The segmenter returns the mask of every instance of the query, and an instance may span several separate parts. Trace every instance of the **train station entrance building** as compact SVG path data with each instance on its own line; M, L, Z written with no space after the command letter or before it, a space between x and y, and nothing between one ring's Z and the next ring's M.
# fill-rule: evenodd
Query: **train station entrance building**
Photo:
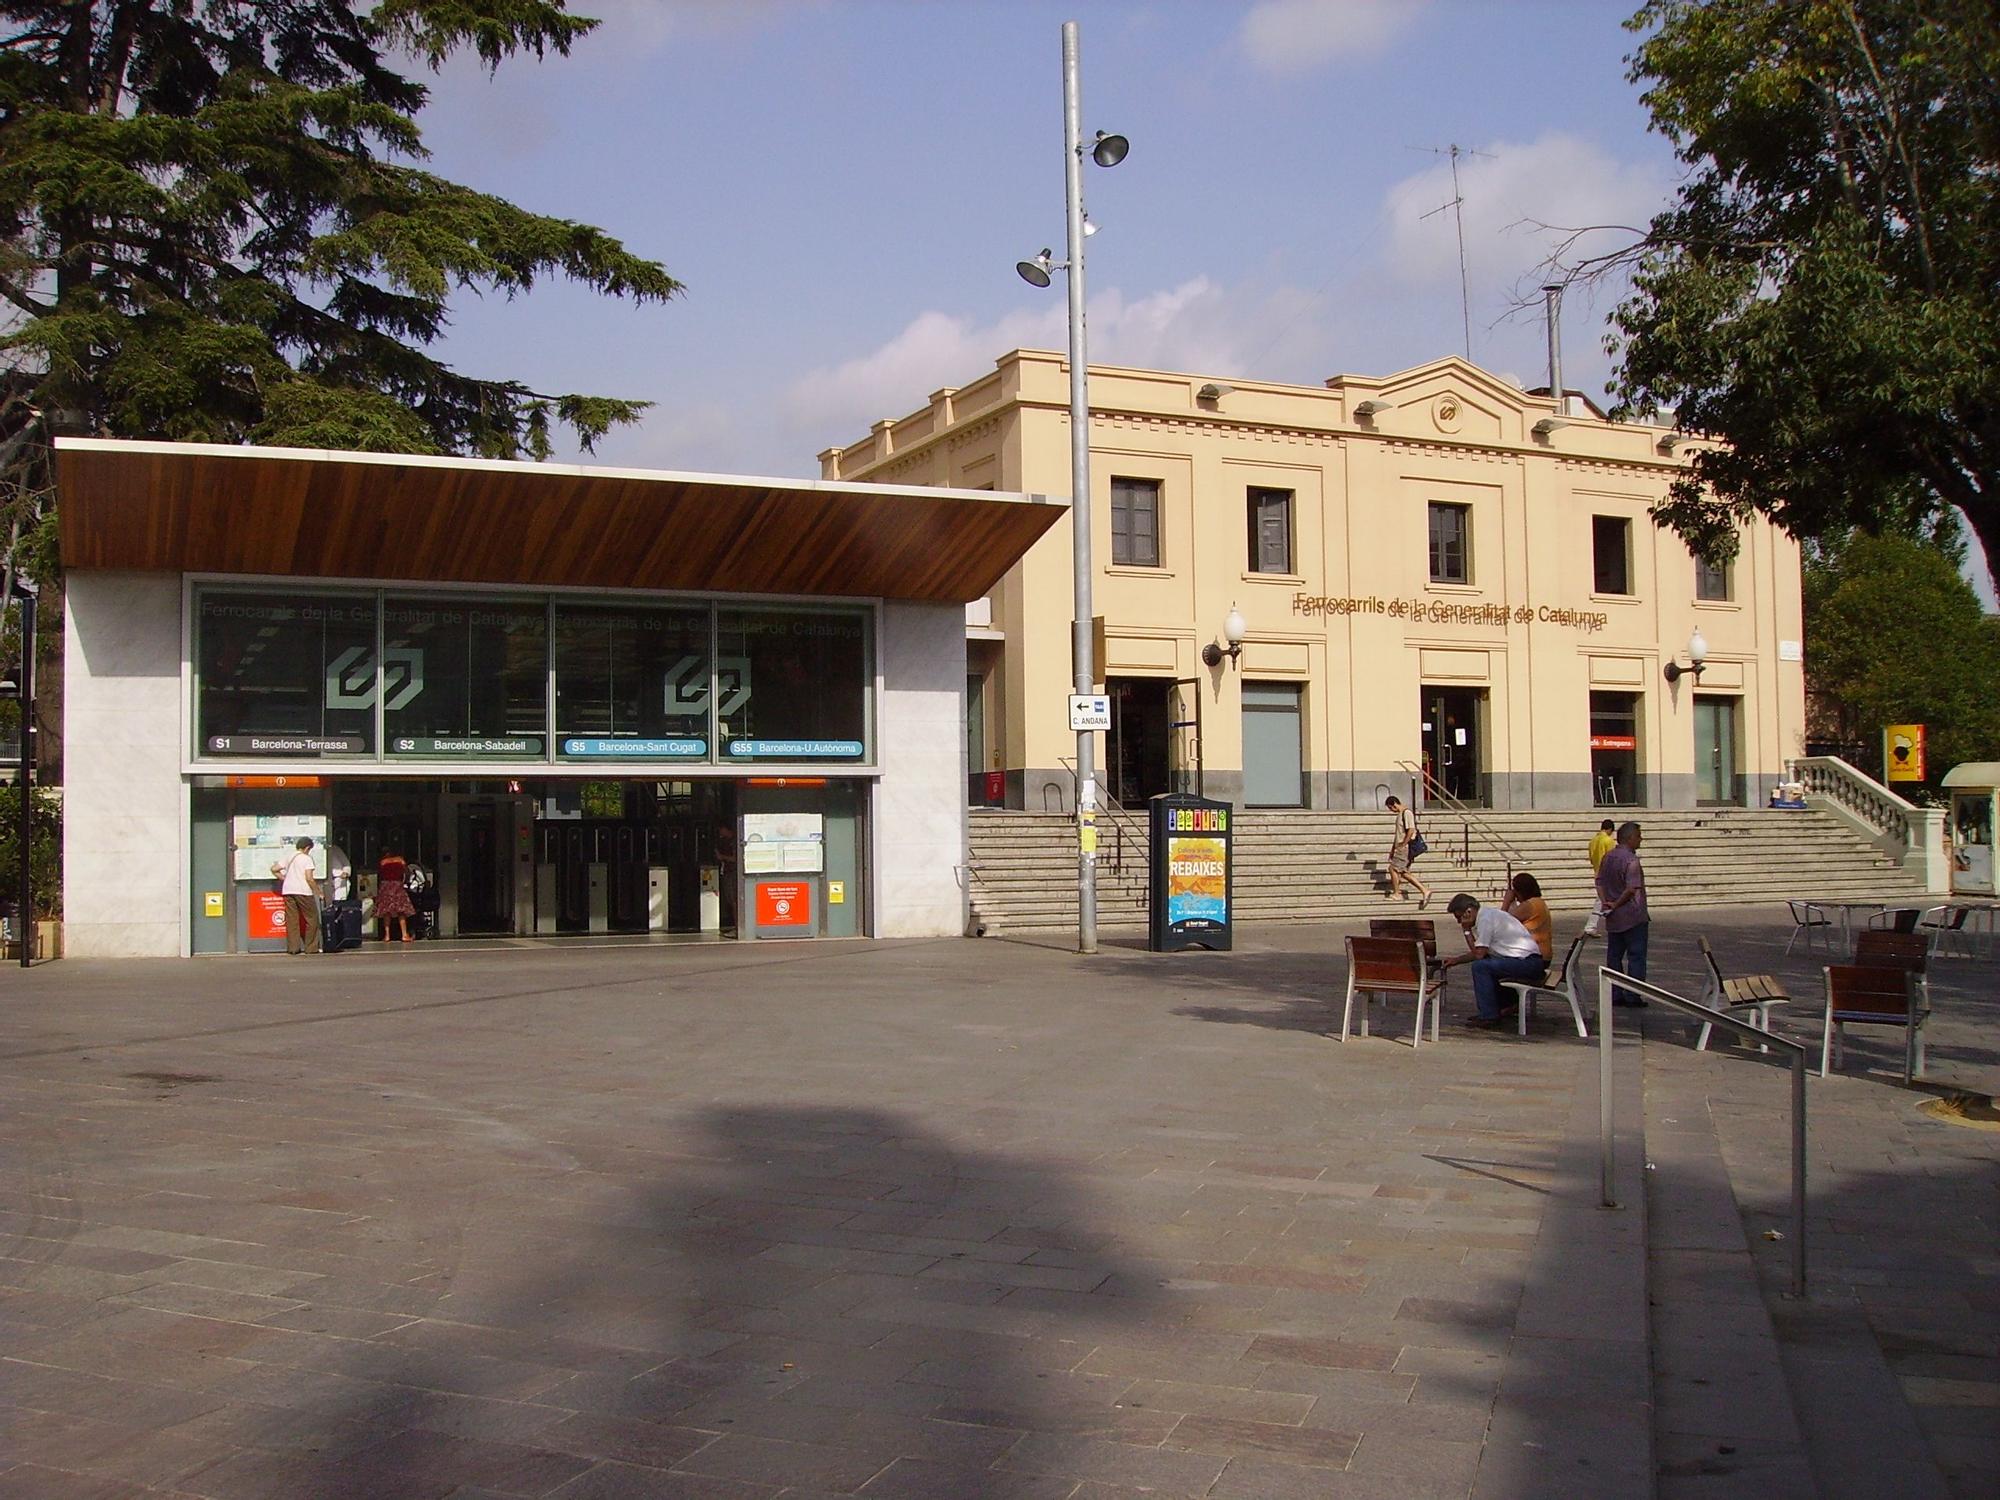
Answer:
M430 929L446 937L677 933L691 938L951 935L963 931L965 613L1067 508L1036 495L239 447L65 439L58 450L66 581L65 946L77 957L282 951L274 853L302 834L353 871L353 898L368 901L378 860L393 851L423 873Z

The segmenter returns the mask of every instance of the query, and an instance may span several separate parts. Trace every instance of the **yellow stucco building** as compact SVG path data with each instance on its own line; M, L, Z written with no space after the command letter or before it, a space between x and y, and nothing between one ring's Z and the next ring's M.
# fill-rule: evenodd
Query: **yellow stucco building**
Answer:
M1089 389L1096 663L1115 718L1101 756L1105 788L1128 807L1161 790L1196 790L1252 806L1370 807L1420 774L1462 801L1503 809L1757 804L1804 745L1800 558L1795 541L1761 520L1747 526L1732 564L1711 570L1648 518L1691 449L1667 428L1607 421L1572 396L1568 412L1454 357L1384 378L1341 376L1315 387L1093 365ZM1071 536L1067 526L1049 531L968 616L968 756L972 800L1039 809L1071 806ZM1070 468L1067 359L1056 353L1016 349L974 384L936 391L922 409L820 455L823 478L1067 494ZM1243 627L1240 654L1203 650L1223 645L1232 609ZM1685 672L1697 633L1707 647L1700 674Z

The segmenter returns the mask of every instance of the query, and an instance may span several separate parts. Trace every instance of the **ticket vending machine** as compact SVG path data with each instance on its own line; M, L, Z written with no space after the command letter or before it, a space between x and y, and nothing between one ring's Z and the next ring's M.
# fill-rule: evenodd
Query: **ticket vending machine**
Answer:
M741 875L739 931L755 939L815 938L825 929L825 821L822 812L816 811L752 811L741 814L739 832Z

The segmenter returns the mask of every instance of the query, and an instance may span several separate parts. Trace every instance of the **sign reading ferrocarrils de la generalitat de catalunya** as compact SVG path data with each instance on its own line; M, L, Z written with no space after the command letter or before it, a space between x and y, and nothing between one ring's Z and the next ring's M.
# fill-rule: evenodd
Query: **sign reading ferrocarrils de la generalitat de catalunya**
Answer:
M1508 625L1553 624L1592 634L1608 627L1608 613L1547 605L1462 602L1447 599L1318 596L1299 593L1292 596L1293 613L1301 616L1372 615L1413 622L1504 627Z

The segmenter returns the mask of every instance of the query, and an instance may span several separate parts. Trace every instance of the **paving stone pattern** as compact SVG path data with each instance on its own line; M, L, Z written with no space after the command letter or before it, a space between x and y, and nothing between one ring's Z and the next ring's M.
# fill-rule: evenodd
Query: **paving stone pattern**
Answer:
M1627 1209L1595 1208L1595 1050L1545 1017L1527 1040L1469 1033L1411 1053L1406 1007L1345 1048L1322 1033L1336 1021L1337 930L1263 928L1235 955L1152 956L1122 948L1085 961L1056 947L994 940L806 948L377 951L300 960L63 964L0 976L0 1493L10 1496L1396 1497L1650 1494L1655 1468L1645 1297L1647 1198L1630 1152L1621 1193ZM1852 1306L1872 1338L1891 1328L1896 1392L1938 1459L1974 1476L1986 1450L1964 1415L1988 1387L1994 1268L1990 1189L1982 1211L1972 1173L1994 1156L1971 1131L1941 1151L1922 1127L1875 1141L1852 1171L1918 1179L1905 1202L1987 1214L1939 1249L1859 1213L1830 1217L1852 1235L1857 1276L1867 1258L1917 1257L1955 1272L1947 1317L1914 1295ZM1767 1071L1725 1055L1686 1064L1714 1100L1718 1159L1752 1217L1765 1207ZM1620 1055L1627 1139L1637 1140L1641 1051ZM1906 1115L1877 1078L1834 1083ZM1825 1152L1866 1131L1819 1116ZM1645 1058L1692 1058L1678 1041L1646 1043Z
M1898 1030L1850 1027L1844 1070L1809 1081L1809 1296L1789 1298L1790 1217L1788 1082L1776 1066L1740 1050L1696 1054L1685 1045L1685 1030L1648 1013L1646 1146L1654 1162L1652 1289L1662 1497L1826 1495L1831 1500L1991 1500L2000 1494L2000 1135L1944 1124L1918 1112L1920 1102L1953 1091L2000 1094L2000 962L1944 956L1932 962L1927 1077L1912 1091L1902 1085L1903 1037ZM1686 970L1691 928L1709 932L1728 973L1775 972L1799 1004L1773 1014L1776 1029L1811 1043L1816 1073L1822 1032L1824 952L1783 954L1790 927L1715 915L1673 929L1655 961Z

